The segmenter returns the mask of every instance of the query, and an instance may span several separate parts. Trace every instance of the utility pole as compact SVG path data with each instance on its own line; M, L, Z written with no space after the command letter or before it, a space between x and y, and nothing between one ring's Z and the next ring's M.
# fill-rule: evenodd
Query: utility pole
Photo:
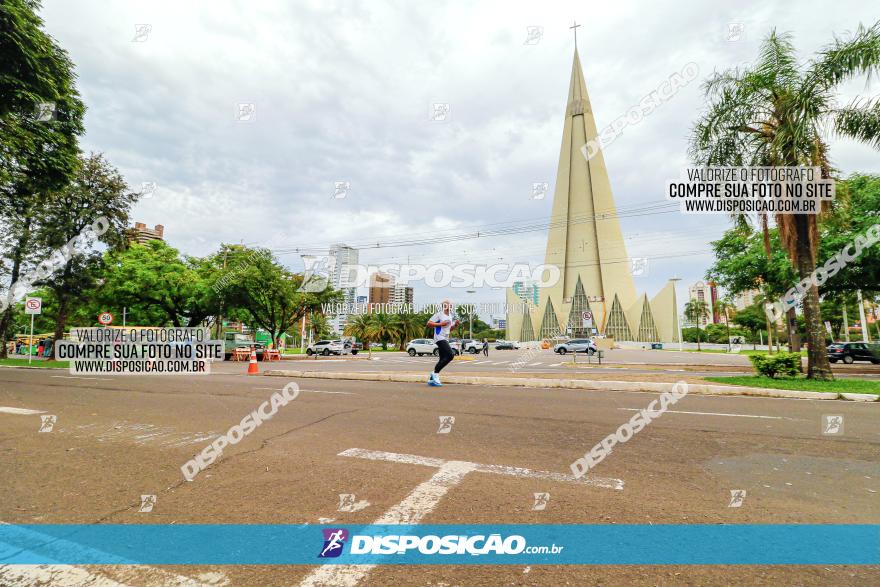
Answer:
M679 351L683 351L683 337L682 332L681 321L679 315L678 302L677 297L676 286L678 281L681 281L682 278L674 277L670 279L673 284L674 313L676 321L678 333Z
M220 339L222 332L222 315L223 309L222 296L219 303L219 310L217 319L216 330L216 339ZM224 244L224 259L223 264L224 274L225 276L225 270L227 266L227 260L228 250Z
M860 289L856 292L859 311L861 328L862 338L865 343L869 342L868 324L867 324L865 312L864 307L864 303L861 290Z

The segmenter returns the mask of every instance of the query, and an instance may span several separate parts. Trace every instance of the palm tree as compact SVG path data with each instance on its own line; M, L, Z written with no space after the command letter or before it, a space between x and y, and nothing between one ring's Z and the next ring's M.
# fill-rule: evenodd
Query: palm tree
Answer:
M344 329L345 336L351 336L358 340L362 341L367 348L368 352L368 357L371 358L371 334L372 330L371 319L372 314L358 314L349 318Z
M396 316L396 327L398 331L400 344L400 350L405 350L406 345L408 340L419 337L424 330L425 324L427 320L423 318L421 314L411 313L401 313Z
M696 324L698 330L697 335L698 352L701 351L700 341L702 329L700 327L700 320L709 316L709 308L707 302L693 299L685 303L684 314L688 320Z
M833 173L826 140L829 134L855 139L880 148L880 101L857 99L842 108L836 102L838 86L858 75L880 73L880 21L869 28L861 26L848 40L837 39L803 66L798 63L790 35L771 32L762 44L759 59L753 67L731 70L713 75L703 86L710 105L694 127L690 149L691 158L699 165L813 166L821 169L823 179L831 178ZM791 261L803 280L815 270L819 235L816 214L776 214L775 221ZM824 346L824 332L819 306L818 287L812 286L806 290L803 305L809 343L808 358L808 378L831 379L832 375Z
M375 313L370 315L370 325L369 330L371 338L382 343L383 350L387 350L387 345L388 341L398 339L398 330L395 317L387 313Z
M731 349L730 336L730 324L731 312L734 308L733 304L727 300L721 299L717 299L714 305L714 312L715 312L724 317L728 343L728 353Z

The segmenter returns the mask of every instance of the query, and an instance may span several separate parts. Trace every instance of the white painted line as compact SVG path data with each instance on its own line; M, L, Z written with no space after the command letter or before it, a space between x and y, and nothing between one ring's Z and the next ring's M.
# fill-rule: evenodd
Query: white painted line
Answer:
M559 362L561 363L555 363L550 365L551 367L555 367L563 365L563 363Z
M601 478L588 476L584 478L578 479L566 474L543 471L537 471L524 468L501 465L486 465L478 463L469 463L474 471L523 477L544 479L577 484L583 484L615 489L622 489L624 484L623 480L611 478ZM430 457L354 448L342 452L338 455L373 460L379 460L435 467L439 467L448 461Z
M299 391L310 393L340 394L351 395L360 395L354 392L333 391L317 390L301 390ZM259 388L253 388L257 390L262 390L283 391L283 388Z
M20 415L32 415L46 413L45 411L36 410L20 408L10 407L0 407L0 413L4 413Z
M419 485L403 500L374 521L373 524L403 524L412 525L417 524L438 505L449 489L459 484L467 474L473 470L470 463L455 461L448 461L441 465L436 473L428 480ZM329 586L354 587L364 579L376 565L323 565L304 578L300 584L303 587Z
M107 378L79 377L81 376L64 376L56 375L49 377L56 378L74 379L85 380L108 381L113 381L113 379Z
M763 419L777 419L796 420L792 418L770 416L758 415L736 414L724 413L716 413L700 412L686 411L666 410L666 412L671 413L698 415L723 416L730 417L741 417ZM618 408L619 410L630 411L640 411L640 409L632 408Z
M615 479L605 480L590 478L579 480L570 475L497 465L485 465L463 461L450 461L429 457L353 448L342 452L337 456L343 456L429 466L439 469L432 477L415 488L404 500L392 507L371 523L379 525L415 525L436 508L449 490L460 483L467 474L474 471L554 480L582 484L594 484L611 481L611 488L623 489L623 481ZM333 586L354 587L360 583L376 565L323 565L305 577L300 584L301 587Z
M534 362L536 363L532 363L529 365L527 366L536 366L544 364L541 362Z
M137 584L164 585L176 587L210 587L209 584L147 565L108 565L104 566L125 582L119 582L101 575L93 574L80 566L57 564L29 565L0 565L0 585L7 587L29 587L36 585L51 587L85 586L90 587L126 587ZM85 546L62 539L54 539L51 543L52 551L63 557L66 551L83 552ZM31 530L20 529L21 533L37 544L46 542L48 536ZM216 573L225 579L225 575Z

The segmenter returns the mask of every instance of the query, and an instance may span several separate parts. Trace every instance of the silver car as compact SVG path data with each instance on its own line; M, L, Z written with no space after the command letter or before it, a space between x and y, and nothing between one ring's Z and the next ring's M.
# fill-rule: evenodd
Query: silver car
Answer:
M570 352L577 353L585 353L591 356L597 352L598 348L594 342L590 339L573 339L566 342L560 343L554 346L553 350L555 353L563 355Z
M347 344L340 340L320 340L307 347L306 351L307 355L311 356L317 354L328 356L332 354L338 355L349 354L351 353L351 343Z

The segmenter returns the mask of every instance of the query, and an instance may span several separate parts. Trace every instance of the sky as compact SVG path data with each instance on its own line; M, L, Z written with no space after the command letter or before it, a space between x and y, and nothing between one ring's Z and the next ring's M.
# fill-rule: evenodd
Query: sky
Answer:
M431 245L374 246L392 241L397 243L548 220L553 198L533 199L533 184L547 182L553 193L574 47L572 24L578 22L578 48L597 126L602 129L690 62L699 66L698 78L603 150L630 257L647 258L647 269L635 278L637 289L651 297L673 276L681 277L685 286L702 279L713 260L710 243L730 225L726 216L686 216L676 212L637 214L640 208L664 202L663 187L685 167L688 132L704 104L699 83L714 71L749 63L770 29L791 32L804 60L833 39L879 19L880 13L861 0L785 2L759 1L720 4L700 1L583 3L318 1L139 1L45 0L41 14L47 31L69 52L77 68L78 88L88 108L82 149L104 153L136 191L149 181L156 189L136 204L131 220L164 225L166 242L185 253L204 256L226 242L268 247L292 270L303 270L300 250L326 250L337 241L359 247L361 263L543 263L546 230ZM830 141L832 159L843 175L856 171L880 173L880 157L871 147L835 138ZM474 293L415 284L415 302L427 305L448 296L456 301L504 302L504 291L484 286ZM844 86L840 102L880 94L880 82L858 79ZM449 104L445 121L432 120L433 104ZM241 104L254 105L250 119L240 120ZM343 198L334 197L338 181L349 186Z

